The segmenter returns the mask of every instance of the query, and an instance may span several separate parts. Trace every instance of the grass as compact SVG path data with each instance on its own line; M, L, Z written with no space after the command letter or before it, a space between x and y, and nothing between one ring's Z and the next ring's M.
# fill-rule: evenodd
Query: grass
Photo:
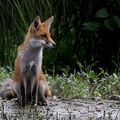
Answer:
M13 72L13 71L8 65L6 68L0 67L0 81L4 80L8 78L12 78Z
M84 72L84 71L72 73L70 75L62 73L64 74L61 76L58 75L52 76L47 75L48 79L49 79L50 85L54 95L56 95L67 98L93 98L97 97L105 99L109 97L110 96L115 95L119 95L120 93L120 73L114 73L110 75L106 72L104 72L101 68L101 72L98 74L97 74L92 70L91 70Z
M60 96L58 97L73 98L95 98L97 97L105 99L113 95L119 95L120 93L120 73L114 73L110 75L106 72L100 68L101 72L97 74L95 71L89 69L89 70L77 72L71 73L69 75L69 69L63 69L63 73L62 75L58 75L53 73L53 75L46 74L46 76L48 80L51 87L51 88L53 95ZM11 68L9 67L5 68L1 67L0 70L0 80L4 80L9 77L12 78L13 72Z

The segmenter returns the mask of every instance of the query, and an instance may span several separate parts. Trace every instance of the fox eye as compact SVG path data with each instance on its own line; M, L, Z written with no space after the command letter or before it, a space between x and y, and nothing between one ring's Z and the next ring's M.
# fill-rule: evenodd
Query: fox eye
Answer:
M41 34L41 37L46 38L46 34Z

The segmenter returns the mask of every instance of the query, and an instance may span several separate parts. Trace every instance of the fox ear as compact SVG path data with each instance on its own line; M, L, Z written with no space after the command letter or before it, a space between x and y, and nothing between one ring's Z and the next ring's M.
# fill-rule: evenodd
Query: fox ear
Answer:
M49 30L50 28L54 18L54 16L52 16L44 22L48 27Z
M41 23L40 16L38 16L34 19L33 23L32 23L34 28L37 29L40 27Z

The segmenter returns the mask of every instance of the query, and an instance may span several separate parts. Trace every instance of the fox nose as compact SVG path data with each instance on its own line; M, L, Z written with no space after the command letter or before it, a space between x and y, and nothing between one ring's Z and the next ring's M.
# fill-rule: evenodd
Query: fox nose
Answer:
M54 48L56 45L56 43L52 40L48 40L50 41L46 41L46 46L50 48Z
M51 38L50 43L52 43L53 47L57 46L56 45L56 44Z

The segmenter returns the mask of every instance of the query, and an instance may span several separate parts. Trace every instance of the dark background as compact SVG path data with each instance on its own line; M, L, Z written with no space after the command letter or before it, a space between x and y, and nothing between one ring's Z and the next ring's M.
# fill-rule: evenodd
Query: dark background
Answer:
M120 66L120 0L1 0L0 3L0 66L9 66L13 67L16 54L17 46L23 42L25 35L30 24L34 19L39 14L43 22L45 20L49 17L53 15L55 18L51 30L53 38L57 45L55 49L46 49L44 52L44 59L43 63L44 63L43 67L49 72L54 70L58 73L62 72L62 68L67 68L73 73L74 69L79 70L88 68L88 67L97 71L101 68L111 73L119 70Z

